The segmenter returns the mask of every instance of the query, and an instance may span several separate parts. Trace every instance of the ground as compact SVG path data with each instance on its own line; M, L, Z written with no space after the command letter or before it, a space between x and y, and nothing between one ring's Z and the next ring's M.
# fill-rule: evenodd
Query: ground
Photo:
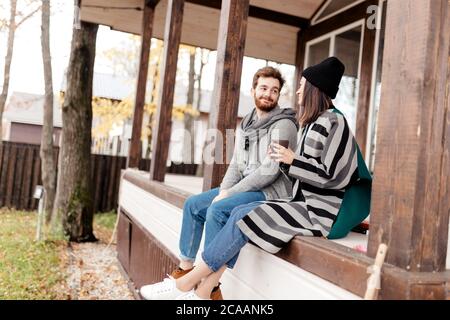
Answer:
M94 233L100 241L92 243L70 243L67 248L65 258L67 266L66 268L68 276L67 282L69 295L67 299L92 300L133 300L134 297L128 286L127 281L120 271L117 256L115 240L110 244L112 231L97 224Z
M94 234L100 240L93 243L67 243L64 239L50 238L47 233L45 240L35 241L36 232L37 213L0 208L0 300L95 300L99 299L108 300L127 300L134 299L134 295L130 290L124 276L120 271L117 257L115 240L110 244L116 219L115 212L96 214L94 221Z

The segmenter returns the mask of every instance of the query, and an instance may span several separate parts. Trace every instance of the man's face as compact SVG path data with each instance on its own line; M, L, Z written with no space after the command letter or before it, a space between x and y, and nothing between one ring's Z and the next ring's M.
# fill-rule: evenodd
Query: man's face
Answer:
M280 83L278 79L269 77L265 78L261 76L258 80L257 85L255 89L252 88L252 93L255 103L256 107L261 111L268 112L272 110L277 106L280 94Z

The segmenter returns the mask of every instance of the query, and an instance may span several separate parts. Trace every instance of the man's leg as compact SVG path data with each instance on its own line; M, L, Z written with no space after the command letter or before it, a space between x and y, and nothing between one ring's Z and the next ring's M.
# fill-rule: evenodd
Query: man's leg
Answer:
M204 225L206 218L207 209L211 204L212 200L218 195L220 189L216 188L209 191L196 195L190 197L185 201L183 209L183 216L181 232L179 244L180 252L180 267L185 270L192 268L200 245Z

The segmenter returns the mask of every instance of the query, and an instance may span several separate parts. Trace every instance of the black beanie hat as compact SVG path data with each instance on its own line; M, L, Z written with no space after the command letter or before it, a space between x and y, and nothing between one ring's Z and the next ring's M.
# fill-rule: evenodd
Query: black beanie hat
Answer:
M312 85L316 86L319 90L328 95L331 99L335 98L339 89L339 84L343 75L345 70L345 66L340 60L335 57L330 57L318 64L308 68L303 71L302 76L306 78Z

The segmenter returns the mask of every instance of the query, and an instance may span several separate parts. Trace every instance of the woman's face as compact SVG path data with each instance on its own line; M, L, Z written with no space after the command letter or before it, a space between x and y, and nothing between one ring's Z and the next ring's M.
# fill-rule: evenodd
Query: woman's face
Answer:
M300 83L300 85L296 93L298 96L298 105L300 106L303 102L303 97L305 85L306 79L303 77L302 76Z

